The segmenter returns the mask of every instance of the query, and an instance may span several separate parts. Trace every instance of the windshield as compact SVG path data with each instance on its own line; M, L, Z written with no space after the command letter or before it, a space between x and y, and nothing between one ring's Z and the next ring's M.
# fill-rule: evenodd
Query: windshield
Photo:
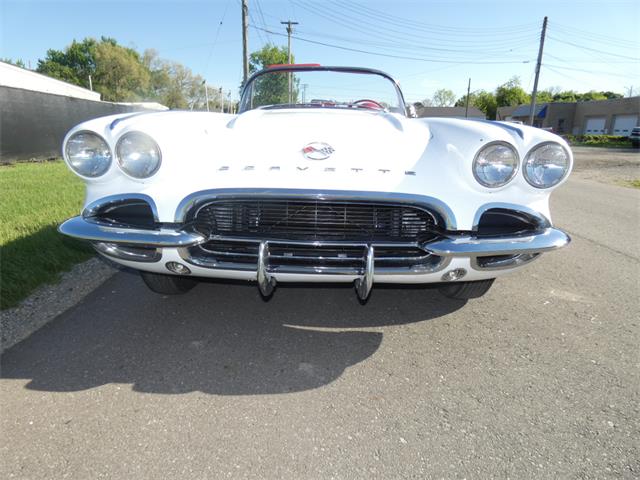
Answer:
M402 96L395 82L385 74L363 69L349 69L333 70L327 67L304 69L297 68L289 69L279 67L261 72L251 78L243 92L240 108L241 112L258 108L268 109L287 108L320 108L377 110L405 114Z

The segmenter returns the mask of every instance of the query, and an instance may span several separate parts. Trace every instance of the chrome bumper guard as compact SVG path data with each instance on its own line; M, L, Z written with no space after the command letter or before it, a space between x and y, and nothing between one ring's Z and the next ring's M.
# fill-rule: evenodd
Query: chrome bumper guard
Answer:
M458 257L469 257L474 258L487 256L536 254L561 248L570 242L570 237L561 230L549 227L534 234L480 238L470 235L453 235L421 245L422 249L434 255L447 258ZM156 230L141 229L102 223L90 217L86 218L80 216L69 219L58 227L59 231L65 235L94 242L161 248L182 248L199 245L208 239L200 233L167 228L160 228ZM269 241L262 241L259 246L258 262L256 276L261 293L268 297L275 289L276 281L269 271ZM375 249L373 245L365 245L366 251L361 276L354 282L359 299L365 300L371 291L374 275Z

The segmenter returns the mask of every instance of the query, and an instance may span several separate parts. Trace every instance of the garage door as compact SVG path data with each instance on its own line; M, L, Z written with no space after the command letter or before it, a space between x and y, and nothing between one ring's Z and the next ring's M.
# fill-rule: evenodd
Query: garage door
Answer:
M628 136L630 135L631 131L638 123L638 115L616 115L614 119L613 135Z
M587 119L585 127L585 134L605 134L605 128L604 130L605 125L606 117L592 117Z

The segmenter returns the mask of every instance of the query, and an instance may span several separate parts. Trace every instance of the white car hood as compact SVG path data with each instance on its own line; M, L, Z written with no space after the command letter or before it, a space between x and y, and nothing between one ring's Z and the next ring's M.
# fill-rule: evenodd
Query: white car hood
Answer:
M239 154L234 160L256 166L293 166L302 168L309 167L335 168L388 169L411 169L421 156L429 140L429 132L426 125L406 121L401 117L389 113L370 111L345 111L325 109L301 110L253 110L236 117L228 126L231 131L230 140ZM326 160L309 160L303 154L303 148L313 142L322 142L332 147L334 151Z

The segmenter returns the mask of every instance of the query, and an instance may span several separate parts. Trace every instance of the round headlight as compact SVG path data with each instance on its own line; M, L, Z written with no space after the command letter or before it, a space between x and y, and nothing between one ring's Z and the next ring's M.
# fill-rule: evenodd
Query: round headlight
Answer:
M112 153L110 148L103 138L93 132L83 131L74 134L67 140L64 153L68 164L72 170L82 176L92 178L98 177L106 173L110 166L112 161Z
M568 171L570 163L570 158L569 154L563 146L557 143L552 142L548 142L537 145L526 156L523 170L524 176L528 183L537 188L548 188L557 184L564 178Z
M485 187L494 188L503 186L509 182L515 175L517 171L519 159L517 152L511 145L505 142L492 142L483 147L476 155L473 162L473 172L474 176L479 183Z
M130 176L138 179L147 178L156 173L160 166L161 162L161 153L159 148L155 141L149 136L140 132L130 132L123 135L118 141L116 147L116 156L118 164L123 171Z

